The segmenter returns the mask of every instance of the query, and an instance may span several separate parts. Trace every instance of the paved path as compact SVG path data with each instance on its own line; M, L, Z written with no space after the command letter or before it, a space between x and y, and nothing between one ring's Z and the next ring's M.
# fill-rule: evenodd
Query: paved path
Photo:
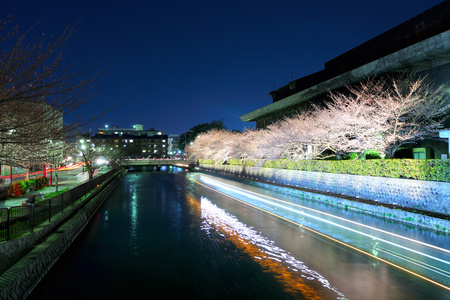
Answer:
M71 170L65 171L65 176L61 176L58 182L58 190L60 191L68 188L72 188L79 184L77 180L77 176L81 171L81 167L79 167ZM13 206L21 206L21 201L24 201L28 199L29 195L25 195L24 197L18 198L13 198L5 200L0 200L0 208L9 208ZM56 187L54 184L54 178L52 186L47 186L43 189L36 192L39 196L40 193L45 196L56 191ZM99 175L105 173L111 169L107 167L102 167L99 172ZM41 173L42 175L42 170Z

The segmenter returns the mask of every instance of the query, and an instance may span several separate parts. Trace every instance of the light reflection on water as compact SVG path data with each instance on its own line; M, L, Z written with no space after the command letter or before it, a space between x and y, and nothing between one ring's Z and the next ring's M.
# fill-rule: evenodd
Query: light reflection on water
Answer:
M273 273L276 278L284 285L287 292L295 294L300 294L309 299L321 299L321 294L309 285L305 280L318 280L324 287L337 293L337 299L347 299L345 296L329 283L327 279L317 272L308 268L304 263L296 259L284 250L276 246L274 242L263 236L250 227L246 226L235 217L215 205L205 197L201 197L201 216L203 220L200 228L209 234L213 231L217 231L222 236L230 240L241 250L247 253L256 261L267 270Z
M129 244L130 250L132 255L136 256L139 254L138 239L139 238L137 230L138 228L138 204L136 192L134 189L132 196L130 200L130 227Z

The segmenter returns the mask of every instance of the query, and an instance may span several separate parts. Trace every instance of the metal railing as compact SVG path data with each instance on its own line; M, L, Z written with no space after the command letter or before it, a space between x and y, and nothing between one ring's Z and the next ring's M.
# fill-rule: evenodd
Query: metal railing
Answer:
M81 199L94 190L116 173L120 169L115 169L103 174L62 193L31 205L16 206L8 208L0 208L0 241L5 239L8 241L13 237L28 232L32 232L35 227L45 222L50 222L54 216L60 213L64 213L64 210L75 204L75 202Z

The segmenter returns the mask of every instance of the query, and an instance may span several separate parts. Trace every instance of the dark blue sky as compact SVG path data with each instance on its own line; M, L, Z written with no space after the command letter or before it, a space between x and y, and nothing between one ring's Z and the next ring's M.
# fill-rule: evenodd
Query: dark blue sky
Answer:
M104 117L88 126L94 130L106 124L129 128L134 124L143 124L146 129L152 127L170 134L182 133L197 124L222 119L228 129L254 128L254 123L242 123L239 116L272 103L269 92L286 84L291 80L291 71L295 79L322 70L325 62L441 2L440 0L384 0L372 1L350 0L305 1L299 0L258 1L252 0L225 1L203 0L180 1L150 0L15 0L11 1L0 1L0 13L13 15L22 33L43 18L46 19L31 32L37 36L42 34L58 36L72 21L80 20L83 26L70 40L65 50L65 58L80 65L101 62L102 66L108 69L91 103L84 106L79 112L89 114L102 111L114 104L115 108Z

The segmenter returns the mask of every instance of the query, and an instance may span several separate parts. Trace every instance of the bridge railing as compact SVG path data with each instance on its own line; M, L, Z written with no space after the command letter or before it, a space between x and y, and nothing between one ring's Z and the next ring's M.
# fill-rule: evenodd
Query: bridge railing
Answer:
M165 159L145 159L140 158L142 159L127 159L123 161L124 166L125 165L155 165L159 166L166 165L186 165L188 166L193 164L194 162L189 160L183 159L173 159L169 158Z

